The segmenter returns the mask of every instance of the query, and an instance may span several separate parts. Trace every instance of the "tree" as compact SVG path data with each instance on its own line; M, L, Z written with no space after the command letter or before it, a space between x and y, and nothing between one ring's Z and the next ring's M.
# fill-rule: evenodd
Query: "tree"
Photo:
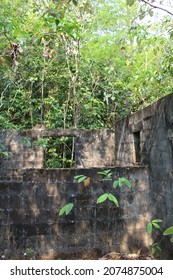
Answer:
M101 0L57 1L51 0L47 1L19 0L12 1L4 0L1 4L0 15L1 19L0 26L0 124L2 128L15 128L19 129L30 128L39 123L49 128L90 128L113 127L116 120L147 105L173 90L172 73L172 40L173 36L171 16L161 17L154 24L152 8L136 1L116 0L105 1ZM49 139L46 146L47 164L52 166L56 161L56 166L65 166L68 156L68 167L73 161L74 139ZM15 46L22 48L24 53L18 52ZM151 17L144 17L147 11Z
M155 24L147 21L140 21L138 15L145 12L139 2L133 2L132 6L126 5L126 0L92 1L87 0L73 1L31 1L18 0L11 2L4 0L0 12L1 19L0 26L0 60L1 64L0 71L0 123L2 127L30 128L39 123L51 128L66 128L70 127L89 128L112 127L116 120L149 104L160 97L172 91L171 66L172 54L166 50L171 49L172 41L171 20L168 16ZM16 66L14 67L12 58L9 54L11 42L22 47L24 54L16 53Z

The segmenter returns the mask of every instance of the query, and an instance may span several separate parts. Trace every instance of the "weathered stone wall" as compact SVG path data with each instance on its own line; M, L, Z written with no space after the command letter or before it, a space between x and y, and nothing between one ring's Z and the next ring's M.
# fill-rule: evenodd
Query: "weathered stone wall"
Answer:
M18 173L18 170L28 168L41 168L43 165L43 150L42 148L38 148L32 141L29 142L30 139L23 136L17 131L15 130L0 130L0 179L4 178L5 179L16 178L16 174ZM9 152L8 156L4 156L3 157L2 152ZM25 141L28 140L28 142Z
M23 254L28 247L34 249L37 258L53 258L56 256L62 258L74 258L97 257L113 251L128 253L128 252L135 253L140 249L145 250L150 243L149 235L146 232L146 223L150 218L149 205L150 199L149 194L148 173L147 168L140 167L132 168L111 168L113 175L113 181L120 177L125 177L129 179L132 185L131 189L126 187L116 190L112 188L112 181L103 181L101 175L96 173L101 170L97 168L89 169L37 169L21 170L20 175L16 180L0 181L0 254L8 254L7 258L24 258ZM111 202L107 201L101 204L96 204L97 197L105 192L111 192L116 196L121 206L118 208ZM73 202L75 207L69 215L60 217L57 214L58 210L67 202ZM82 183L76 183L73 176L82 174L86 175L91 178L91 182L88 187L84 187ZM17 180L20 176L21 180Z
M95 167L99 167L114 166L115 164L115 133L111 130L104 129L100 130L82 130L80 134L76 139L75 152L76 162L76 166L82 168Z
M50 253L61 256L70 254L70 258L84 257L86 252L92 252L92 257L112 251L125 252L137 252L141 247L144 251L151 241L146 231L146 222L158 218L163 219L163 227L173 226L173 97L173 93L139 112L127 117L116 123L115 132L107 130L96 131L82 130L33 130L20 133L15 131L0 131L0 138L1 142L11 154L7 157L0 157L0 253L10 252L10 256L22 256L26 248L33 248L36 252L39 259ZM35 144L27 145L26 138L37 139L51 136L71 136L76 138L76 161L77 169L41 169L43 165L43 150L34 146ZM101 193L110 191L110 183L103 181L97 173L98 169L90 167L109 167L113 173L113 180L119 177L126 177L132 182L132 190L126 189L116 190L115 194L121 203L119 209L108 202L98 205L94 202ZM66 217L58 217L56 214L59 208L66 202L74 202L76 206L72 213ZM74 175L82 174L91 177L91 185L85 189L82 184L74 183ZM171 254L171 247L165 243Z
M157 135L153 135L154 129L156 124L155 121L157 118L155 114L157 110L156 108L160 101L156 103L152 104L152 105L117 122L115 126L115 141L116 145L115 154L115 164L119 166L134 166L140 164L149 165L149 158L150 148L152 144L150 139L153 138ZM158 122L160 120L160 116L159 118Z
M59 129L54 130L42 129L35 129L19 132L15 130L0 130L0 178L11 178L14 176L18 169L37 168L42 168L44 165L44 152L42 147L38 147L35 143L35 141L41 138L68 136L72 136L75 137L75 157L76 167L93 167L114 166L115 160L115 136L113 131L104 129L102 130L91 130L65 129L67 130ZM9 156L2 156L1 153L3 150L9 153Z
M148 165L149 167L150 190L152 218L161 218L164 222L164 227L171 226L173 225L173 202L172 204L173 196L173 94L170 94L148 107L116 123L115 131L116 155L115 164L119 166L133 166L137 164Z

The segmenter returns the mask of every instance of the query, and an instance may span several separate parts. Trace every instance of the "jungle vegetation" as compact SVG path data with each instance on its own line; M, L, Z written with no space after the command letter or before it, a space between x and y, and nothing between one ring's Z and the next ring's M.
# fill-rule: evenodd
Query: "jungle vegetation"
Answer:
M173 92L173 17L170 4L170 11L156 8L152 2L140 0L24 0L2 0L0 4L0 128L7 129L29 129L38 124L43 125L48 128L113 128L115 121L144 107L164 96ZM155 5L159 5L160 1L156 0ZM65 142L64 138L58 141ZM53 145L52 152L56 151ZM169 5L168 0L163 1Z

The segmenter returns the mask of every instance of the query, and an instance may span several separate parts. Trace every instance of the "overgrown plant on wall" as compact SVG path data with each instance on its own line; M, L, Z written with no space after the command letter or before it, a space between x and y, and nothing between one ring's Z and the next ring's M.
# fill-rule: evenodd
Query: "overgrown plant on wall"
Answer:
M102 194L97 198L96 203L99 204L104 202L107 200L114 203L118 208L119 206L119 202L118 200L112 192L107 192ZM120 188L124 186L126 186L129 188L131 188L131 184L129 180L127 178L121 177L123 178L118 178L118 180L115 180L112 186L115 190L118 186ZM67 203L59 210L58 215L60 216L64 215L68 215L72 210L75 205L73 204L75 203ZM84 185L84 187L89 187L90 183L90 177L88 177L84 175L78 175L74 177L75 181L79 183L83 183ZM100 175L102 175L102 182L106 181L110 181L112 178L112 174L111 170L105 170L97 172Z
M11 155L11 152L8 151L6 146L4 142L0 139L0 157L7 157Z
M153 255L156 255L154 256L159 257L161 250L162 252L161 243L162 241L165 236L171 236L170 238L170 242L173 243L173 226L169 227L163 231L161 229L160 223L161 223L164 221L160 219L155 219L150 222L147 223L147 231L149 234L153 234L153 229L155 232L155 234L160 233L162 237L161 237L159 241L154 243L150 246L150 249Z

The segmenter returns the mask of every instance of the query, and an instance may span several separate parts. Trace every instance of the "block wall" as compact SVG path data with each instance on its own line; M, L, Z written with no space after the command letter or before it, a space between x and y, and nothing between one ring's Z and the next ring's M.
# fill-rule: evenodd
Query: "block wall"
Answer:
M115 144L116 150L115 157L115 164L119 166L124 166L147 165L149 168L149 172L150 194L152 210L152 218L160 218L164 220L163 224L164 228L173 225L173 206L172 202L173 198L173 94L170 94L144 109L123 119L115 124ZM139 142L136 145L135 141Z
M113 251L125 253L137 253L139 249L146 252L147 248L151 242L150 236L146 233L146 224L150 217L150 211L149 207L150 203L148 177L148 172L146 168L139 167L135 168L111 168L113 175L112 181L103 181L101 175L98 174L99 168L87 169L36 169L22 170L20 176L23 180L8 180L0 182L0 255L8 254L7 258L24 258L24 253L28 247L33 249L37 259L51 258L67 258L71 259L82 258L97 258ZM114 194L119 201L120 206L116 207L112 202L106 201L100 205L96 203L97 197L106 192L110 192ZM132 189L126 187L116 190L112 188L112 182L119 177L126 177L131 181ZM59 210L64 204L69 202L73 202L75 206L71 213L67 216L57 216ZM90 177L91 181L89 187L84 187L83 183L76 183L73 176L82 174Z
M115 135L114 131L105 129L101 129L103 130L82 130L79 136L77 138L76 136L75 148L76 166L82 168L95 167L114 166L115 164Z
M31 168L41 168L43 165L43 157L44 153L42 148L38 148L34 143L35 142L30 141L31 139L21 135L22 134L15 130L0 130L0 179L8 180L14 177L16 179L20 169ZM2 154L5 152L7 155ZM20 179L19 176L18 179Z
M114 166L115 160L115 135L113 131L104 129L102 130L91 130L65 129L67 130L59 129L54 130L42 129L33 129L19 132L15 130L0 130L0 178L8 179L16 176L16 175L20 169L37 168L44 168L44 152L43 148L36 145L36 141L41 138L69 136L75 137L75 163L77 168L86 167L84 168L93 167ZM3 155L4 151L8 153L8 157Z

